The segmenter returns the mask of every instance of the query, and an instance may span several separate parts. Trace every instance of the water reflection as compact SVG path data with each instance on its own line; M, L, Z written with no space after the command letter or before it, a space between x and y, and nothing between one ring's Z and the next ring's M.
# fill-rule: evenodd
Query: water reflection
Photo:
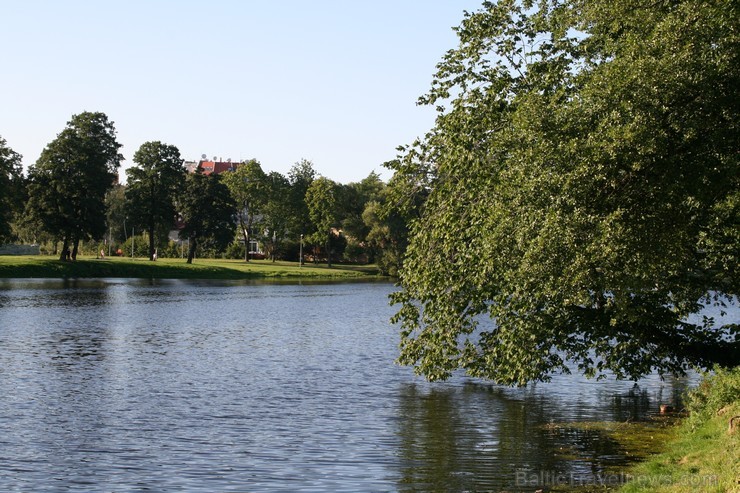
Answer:
M408 492L425 491L533 491L531 485L523 484L521 478L563 476L577 484L590 484L615 471L614 467L630 461L621 445L602 429L585 427L580 423L568 424L575 416L564 414L560 402L547 398L548 388L516 390L504 389L473 382L466 382L459 386L430 387L413 383L401 386L399 393L399 418L397 432L400 439L399 490ZM600 407L597 419L620 422L643 420L654 413L659 402L667 402L660 392L653 398L649 389L633 386L607 400L592 399L592 405ZM666 387L660 387L663 392L673 395L686 386L689 379L676 379Z
M687 382L646 379L637 388L628 383L594 382L574 376L557 376L552 383L523 389L500 388L457 376L448 382L429 384L413 376L411 370L393 365L397 352L397 328L387 325L394 308L387 306L390 284L265 284L232 282L136 281L110 279L91 281L0 281L0 475L0 491L518 491L515 481L517 472L546 470L571 473L589 479L624 458L619 446L597 430L555 425L567 422L640 420L672 400Z
M496 467L495 452L500 446L498 429L502 424L489 418L498 410L488 409L476 409L481 403L468 393L450 389L434 389L422 392L414 383L401 386L399 412L403 418L399 422L398 435L400 439L400 484L404 491L460 491L480 489L479 485L486 485L485 479ZM473 463L467 459L474 452L477 460Z
M83 365L93 366L99 363L105 356L103 345L106 339L106 335L97 333L93 331L89 332L78 329L73 329L50 334L47 338L40 341L40 349L50 355L51 360L56 368L63 371L80 371L79 367Z

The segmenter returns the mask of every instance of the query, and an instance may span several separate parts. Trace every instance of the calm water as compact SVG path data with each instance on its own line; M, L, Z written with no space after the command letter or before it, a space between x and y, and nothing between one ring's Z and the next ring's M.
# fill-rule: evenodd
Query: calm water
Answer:
M649 379L639 383L594 382L575 377L560 377L550 384L524 389L501 388L462 377L431 385L396 364L398 330L387 323L394 310L386 300L393 287L383 283L309 284L246 284L223 282L103 280L99 281L0 281L0 491L245 491L533 491L538 488L517 486L517 473L558 472L588 481L611 464L624 460L615 444L592 432L554 432L548 422L639 419L684 390L686 382Z

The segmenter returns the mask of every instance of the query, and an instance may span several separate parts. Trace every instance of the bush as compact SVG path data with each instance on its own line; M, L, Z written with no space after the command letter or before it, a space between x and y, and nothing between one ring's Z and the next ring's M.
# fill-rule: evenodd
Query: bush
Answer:
M102 241L89 240L91 241L80 242L78 254L82 255L95 256L99 256L101 249L107 256L107 244Z
M158 258L179 258L188 253L184 251L183 246L179 242L173 241L169 241L166 247L158 249Z
M245 255L245 249L243 244L237 241L235 241L229 244L223 254L223 258L228 259L244 259Z
M300 242L292 240L284 240L278 244L275 255L277 259L288 261L298 261L300 252ZM306 252L306 246L304 243L304 255Z
M689 419L693 430L708 420L723 408L740 400L740 366L730 369L716 368L712 374L706 374L698 387L687 394L686 407L690 414Z
M385 275L398 278L403 261L403 252L399 249L395 247L391 247L379 251L376 257L378 268L382 275Z
M210 237L206 237L198 239L198 244L196 249L195 256L197 258L206 259L204 258L213 259L222 258L225 250Z
M135 257L149 257L149 238L148 234L143 234L130 237L119 247L122 251L122 256L126 257L131 256L132 250L132 242L133 240L134 254Z
M353 242L348 242L343 255L343 260L347 262L354 263L367 263L369 259L368 249L361 245L357 243Z
M53 242L47 242L49 243L44 243L40 245L39 250L40 255L54 255L58 254L53 250L55 246Z

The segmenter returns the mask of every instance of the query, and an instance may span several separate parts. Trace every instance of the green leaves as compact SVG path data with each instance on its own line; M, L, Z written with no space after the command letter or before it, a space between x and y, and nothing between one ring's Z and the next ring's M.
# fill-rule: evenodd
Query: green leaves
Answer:
M245 250L245 261L249 261L249 239L252 231L256 226L256 219L262 212L268 201L269 186L266 175L258 161L253 159L239 164L235 171L224 174L224 183L228 188L235 203L234 213L238 220L244 240Z
M126 170L128 176L126 192L126 200L131 222L148 231L150 240L149 253L150 259L154 260L155 244L155 230L159 228L169 232L175 222L176 216L175 202L178 196L182 191L185 179L185 169L177 147L156 141L144 143L134 155L133 161L138 165Z
M429 194L420 218L412 223L411 241L402 273L403 296L394 298L402 306L396 318L401 324L401 361L432 379L447 377L455 368L505 384L521 385L573 367L593 377L610 371L621 377L636 378L651 371L680 372L689 365L739 364L740 353L729 327L708 328L684 322L709 293L737 294L738 169L737 162L738 40L727 3L691 1L649 5L633 2L538 2L536 6L514 2L485 3L482 10L466 16L458 31L461 45L445 55L425 103L446 106L425 139L405 149L393 180L405 184L406 198L422 188Z
M43 151L38 161L29 170L29 200L27 212L41 223L45 231L55 236L76 242L95 237L101 237L106 230L105 217L105 195L117 178L117 170L123 158L118 152L121 145L116 141L114 124L102 113L85 112L72 117L65 128Z
M11 231L10 224L13 218L13 212L17 210L19 206L19 198L22 176L22 170L21 155L12 150L4 139L0 136L0 242L9 237Z
M330 244L333 234L333 230L337 225L337 184L327 178L321 176L311 182L306 192L305 200L309 215L315 229L309 241L320 245L324 243L328 261L328 265L331 266L331 248Z
M232 219L232 215L235 205L228 188L222 183L218 175L208 176L198 172L187 175L183 192L179 200L179 211L184 225L179 234L181 238L189 240L189 249L187 263L192 263L198 243L204 246L211 246L218 250L223 249L234 237L234 223Z

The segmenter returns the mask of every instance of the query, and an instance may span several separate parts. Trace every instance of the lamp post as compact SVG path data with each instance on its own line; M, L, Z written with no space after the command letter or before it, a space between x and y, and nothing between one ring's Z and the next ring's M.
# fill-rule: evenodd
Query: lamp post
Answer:
M303 264L303 239L304 235L302 233L300 236L300 246L299 251L300 249L299 258L299 266L300 268Z

